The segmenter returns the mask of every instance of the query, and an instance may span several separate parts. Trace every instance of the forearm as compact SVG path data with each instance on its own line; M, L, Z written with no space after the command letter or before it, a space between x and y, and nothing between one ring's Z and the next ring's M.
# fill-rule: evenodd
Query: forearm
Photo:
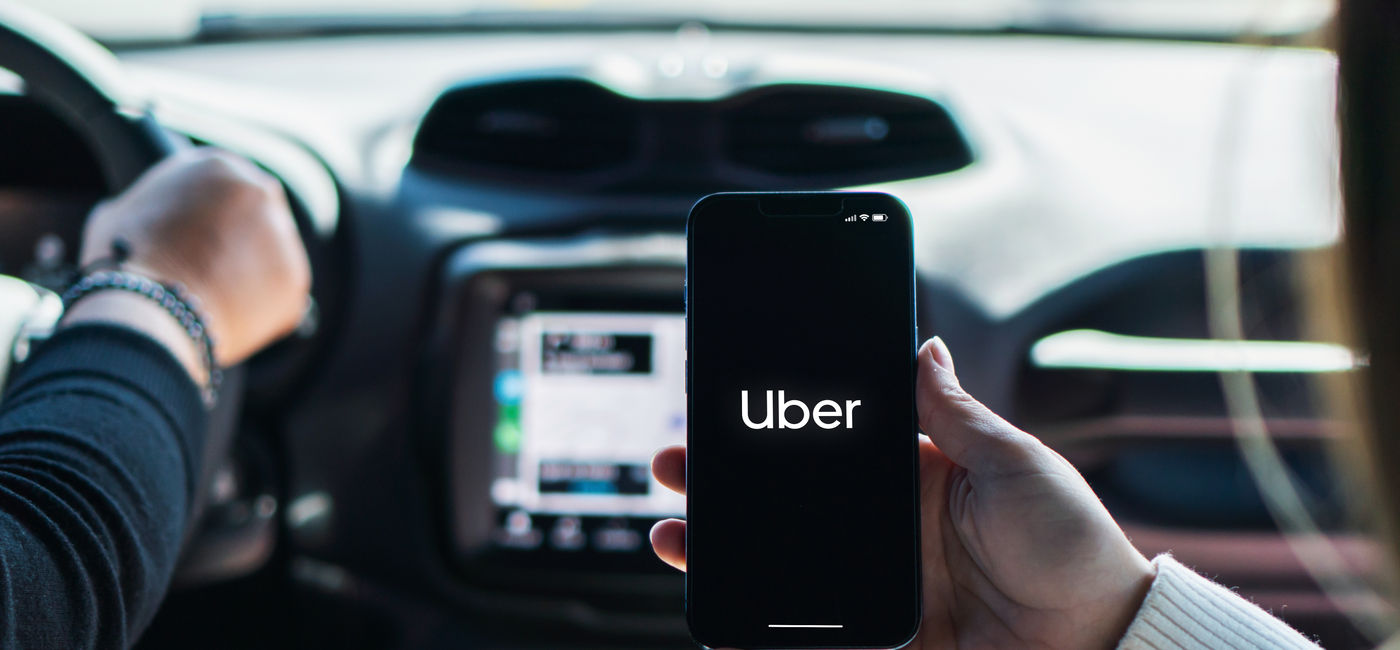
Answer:
M160 162L120 194L101 204L86 221L80 261L86 268L104 260L159 282L178 282L204 302L199 314L217 346L207 351L158 303L129 291L99 289L94 280L64 317L59 331L11 378L9 392L0 408L0 647L122 647L132 642L154 613L175 566L199 472L206 416L200 389L210 383L207 355L226 365L237 363L294 327L306 303L310 277L309 263L280 183L248 162L206 147L179 152Z
M176 563L197 474L205 415L191 372L200 368L193 346L167 315L138 322L141 331L92 324L92 320L123 322L120 318L95 318L118 303L104 301L71 313L62 329L16 375L0 411L0 647L122 647L130 644L155 612ZM160 331L165 320L175 327L174 333ZM132 305L131 317L138 317L140 307Z

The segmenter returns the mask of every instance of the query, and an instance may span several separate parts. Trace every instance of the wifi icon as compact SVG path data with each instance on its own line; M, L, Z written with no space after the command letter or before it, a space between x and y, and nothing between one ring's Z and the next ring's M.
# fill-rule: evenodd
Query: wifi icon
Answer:
M844 222L851 222L866 221L870 218L868 214L861 214L857 215L852 215L844 219Z

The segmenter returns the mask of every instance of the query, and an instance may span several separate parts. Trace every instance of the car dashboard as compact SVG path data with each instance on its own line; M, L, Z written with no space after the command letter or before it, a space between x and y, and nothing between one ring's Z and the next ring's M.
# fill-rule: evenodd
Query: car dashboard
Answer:
M345 35L126 48L117 52L167 128L249 156L285 181L313 260L317 313L312 325L248 363L235 492L212 550L195 552L146 645L182 644L203 624L256 639L259 619L281 621L288 638L346 647L687 647L680 576L654 558L645 539L655 518L683 515L684 503L648 476L651 451L684 438L684 220L691 204L709 191L874 188L902 198L915 218L919 338L940 334L956 353L962 383L972 394L1076 463L1144 554L1167 552L1277 611L1298 628L1343 647L1359 639L1290 552L1242 464L1211 353L1206 267L1209 250L1238 249L1245 338L1267 342L1309 340L1298 287L1314 258L1338 237L1334 55L1318 50L1190 42L1018 35L726 31L688 24L675 31L626 30ZM1284 362L1257 377L1266 420L1331 540L1362 568L1373 560L1367 538L1353 530L1324 452L1335 434L1313 384L1333 367ZM0 200L4 272L33 276L74 252L87 201L58 200L80 187L99 197L94 179L47 174ZM294 598L259 591L284 583Z

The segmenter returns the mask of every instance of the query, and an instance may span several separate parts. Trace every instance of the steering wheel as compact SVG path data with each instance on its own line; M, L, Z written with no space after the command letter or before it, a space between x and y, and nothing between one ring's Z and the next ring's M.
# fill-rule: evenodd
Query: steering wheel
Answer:
M4 0L0 0L0 68L13 72L24 81L26 93L51 107L86 141L96 157L111 193L120 192L152 165L190 142L160 127L148 107L129 89L116 58L106 49L69 26L40 13ZM0 361L0 387L17 337L54 326L61 313L54 310L53 294L15 278L0 276ZM240 368L225 369L220 398L210 417L201 472L188 530L196 532L215 473L226 464L236 427L243 382ZM18 322L4 323L6 313Z
M182 146L189 146L158 126L145 106L139 106L124 80L118 62L111 53L84 35L58 21L20 5L0 2L0 68L8 69L24 80L27 92L55 109L92 147L112 192L120 191L150 166Z

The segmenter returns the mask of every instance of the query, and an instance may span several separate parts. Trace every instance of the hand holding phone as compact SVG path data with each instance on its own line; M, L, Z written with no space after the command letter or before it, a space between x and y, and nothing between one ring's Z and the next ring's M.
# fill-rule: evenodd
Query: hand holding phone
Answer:
M960 387L949 352L936 338L917 353L917 423L933 440L918 440L918 485L921 493L922 625L912 647L1112 647L1128 627L1154 579L1154 568L1130 543L1073 466L1034 438L994 415ZM662 560L686 570L686 522L666 519L651 531L652 544ZM674 447L658 452L651 467L664 486L686 492L686 448ZM896 608L910 600L902 593L860 593L867 601ZM800 436L783 441L788 450L798 451L813 440ZM830 568L817 561L806 569L818 578ZM788 541L791 556L802 556L804 541ZM746 531L736 530L723 532L743 539ZM770 544L766 539L750 539L750 545ZM772 476L784 476L776 464Z

